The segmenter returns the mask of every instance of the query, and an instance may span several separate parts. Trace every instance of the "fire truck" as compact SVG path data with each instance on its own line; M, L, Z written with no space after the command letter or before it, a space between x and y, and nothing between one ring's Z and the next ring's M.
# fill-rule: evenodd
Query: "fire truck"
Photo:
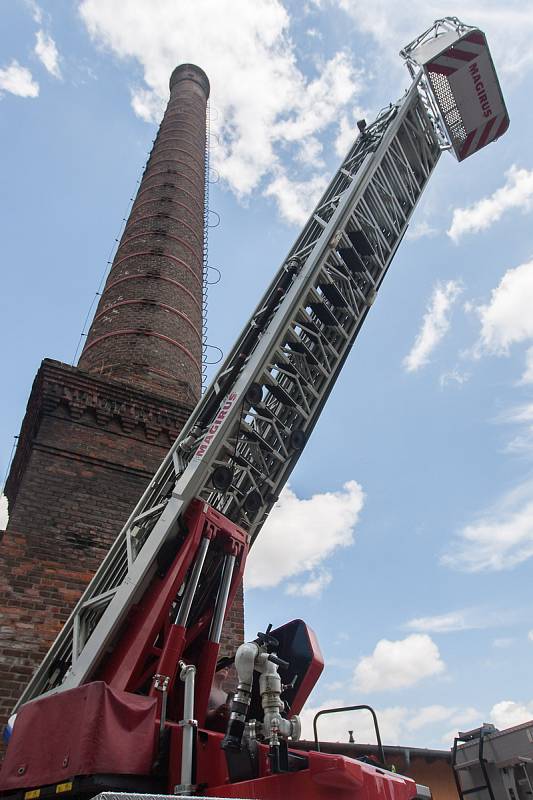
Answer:
M240 645L232 659L218 659L223 622L243 576L247 554L302 453L406 231L418 201L443 151L450 150L460 162L504 134L510 122L484 33L450 16L438 21L401 51L413 81L403 97L383 110L372 123L358 122L358 135L212 383L203 396L20 699L0 779L0 794L13 800L32 800L63 794L76 798L147 798L157 795L220 797L338 799L386 796L392 800L430 798L429 790L379 764L315 751L303 752L289 746L300 737L299 714L322 671L323 660L313 631L300 619L258 634L256 640ZM227 697L225 687L229 667L236 673L234 691Z

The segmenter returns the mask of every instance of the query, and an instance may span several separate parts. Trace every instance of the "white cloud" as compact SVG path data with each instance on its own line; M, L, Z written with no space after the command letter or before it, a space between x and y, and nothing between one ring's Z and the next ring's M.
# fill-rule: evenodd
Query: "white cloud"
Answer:
M0 530L4 530L8 523L8 503L7 498L4 494L0 494Z
M38 24L42 24L43 18L43 14L42 10L37 3L33 0L26 0L26 3L29 8L32 15L33 20Z
M403 364L408 372L416 371L429 362L429 356L445 335L449 328L449 312L462 291L461 285L456 281L449 281L445 285L438 283L434 290L426 312L424 316L421 329L409 354L405 357Z
M417 730L428 725L446 720L449 720L455 709L451 709L441 705L435 704L420 709L408 722L408 728L413 731Z
M321 595L323 590L331 583L332 577L331 573L326 570L321 570L317 572L311 572L309 576L306 580L299 583L289 583L286 588L286 594L308 597L317 597Z
M357 134L357 130L355 125L347 115L343 114L340 118L338 133L334 144L336 153L340 158L344 158L355 138Z
M483 714L473 707L462 708L454 707L449 708L441 705L432 705L416 709L412 709L402 706L395 706L376 709L383 744L407 744L427 747L427 736L451 744L460 726L471 724L481 724ZM317 727L320 741L348 742L350 729L356 742L367 744L376 744L376 739L372 719L366 710L326 715L318 719ZM305 707L301 714L302 726L302 738L313 740L313 718L318 711L346 705L344 701L337 696L327 700L317 706ZM455 726L452 731L442 735L443 724ZM342 686L332 683L331 688L332 692Z
M146 89L138 88L131 91L131 104L135 114L145 121L150 122L161 117L164 111L165 105L165 100L156 94L152 90Z
M289 223L301 226L306 220L327 184L327 179L321 175L306 181L298 182L291 179L280 169L279 174L273 178L264 192L265 196L274 198L281 216Z
M451 239L457 243L461 237L468 233L485 230L498 221L507 210L517 208L523 211L530 211L533 207L533 170L520 169L514 165L505 173L507 179L505 184L491 195L480 200L468 207L454 209L451 226L447 232Z
M36 38L35 53L49 73L58 79L62 77L59 65L59 55L56 44L51 36L41 29L37 31Z
M329 656L327 660L328 667L336 667L343 670L353 670L353 659L347 658L345 657L341 658L334 656Z
M360 0L330 0L333 4L342 8L352 17L355 25L359 30L370 35L380 46L384 58L388 58L396 64L400 61L397 56L398 50L419 34L436 19L449 15L450 8L446 0L413 0L408 4L400 5L389 0L375 0L371 3ZM478 0L468 5L468 22L472 21L486 33L494 60L499 73L521 79L533 62L533 54L529 45L533 34L533 3L529 0L506 0L505 4L494 3L489 0Z
M300 142L307 137L323 130L337 118L338 110L347 106L356 91L360 88L359 83L361 75L354 67L346 53L339 52L327 62L319 65L319 76L314 80L307 83L301 96L293 100L295 113L291 113L289 117L278 122L276 131L288 142Z
M324 166L324 162L322 158L323 145L316 137L312 136L308 138L300 149L297 155L297 160L305 165L314 166Z
M429 224L426 220L422 220L407 229L405 236L405 240L415 241L427 237L432 237L438 234L439 230Z
M469 707L458 711L452 715L449 721L453 727L446 732L441 738L441 742L449 748L453 745L453 739L457 736L458 732L479 727L483 724L484 714L473 707Z
M506 271L498 284L492 291L490 299L487 303L473 308L479 318L481 325L479 337L471 352L472 357L478 358L487 353L502 356L508 356L512 346L525 343L530 345L525 352L525 367L519 383L523 385L533 384L533 348L530 344L533 340L533 316L530 311L533 306L533 259ZM524 421L531 422L533 418L521 419L516 414L527 410L527 406L510 413L506 421L519 422ZM513 444L510 449L515 449Z
M349 641L351 637L350 636L347 632L343 631L340 631L338 635L336 641L335 639L335 644L339 644L346 641Z
M528 639L533 642L533 630L530 630L528 633Z
M497 728L501 730L533 720L533 701L526 703L519 703L509 700L497 702L492 708L489 715L489 719Z
M469 630L474 628L485 627L481 620L475 620L472 616L472 609L466 609L438 615L415 618L407 622L405 627L418 632L429 633L441 633L454 632L464 630Z
M522 427L519 433L513 437L506 448L507 452L516 453L523 453L530 456L533 451L533 403L523 405L512 408L501 414L498 419L502 422L522 425Z
M533 347L530 347L526 352L526 366L520 382L523 384L533 384Z
M440 656L439 649L429 636L425 634L413 634L402 640L394 641L383 639L378 642L372 654L361 658L356 666L354 674L354 685L356 689L362 692L380 691L410 687L427 677L440 674L445 671L445 665Z
M419 712L409 719L407 726L408 731L416 731L422 728L426 728L431 725L435 726L436 723L445 723L454 727L441 736L441 741L450 744L457 733L460 726L472 724L479 724L483 714L474 707L469 707L461 709L454 707L449 708L441 705L436 704L422 708Z
M298 67L295 46L289 32L291 18L280 0L222 0L214 4L209 0L198 0L194 5L161 0L156 4L147 4L141 0L82 0L79 7L81 16L93 39L124 59L133 58L142 65L145 85L133 90L132 103L135 112L144 119L158 121L168 96L168 80L173 67L182 62L196 62L206 71L211 81L212 101L219 114L217 122L213 122L221 145L212 152L213 163L221 177L238 197L243 198L259 188L276 199L281 213L290 222L300 224L310 205L307 197L298 199L297 194L317 195L324 182L321 162L315 160L319 138L326 131L335 135L344 110L353 107L355 97L364 83L350 53L338 52L327 61L317 64L317 77L309 80ZM289 175L284 165L289 147L293 149L296 163L299 154L306 170L313 169L312 175Z
M247 562L245 580L247 589L275 587L286 579L309 572L308 581L313 591L305 591L305 583L289 585L289 593L308 594L318 593L329 581L326 577L328 573L318 568L336 550L353 544L355 527L364 502L364 494L360 485L354 481L345 482L342 491L318 493L307 499L299 499L290 486L285 487L280 496L251 552Z
M501 637L495 638L492 642L492 646L498 649L506 649L510 647L514 643L514 639L510 637Z
M10 65L0 70L0 97L2 92L8 92L21 97L29 97L34 98L38 96L39 92L39 87L38 83L34 81L30 70L22 66L14 59Z
M454 383L461 386L467 382L470 378L470 372L462 372L457 369L453 369L449 371L442 373L439 378L439 383L442 389L448 385Z
M503 355L508 354L510 345L533 339L533 316L530 311L533 306L533 260L512 269L507 270L497 287L492 292L490 302L477 308L481 323L481 330L479 348L492 353Z
M317 727L318 736L320 741L340 742L348 742L349 738L348 730L353 730L355 740L360 743L375 744L376 738L372 719L369 713L365 711L357 711L325 715L318 720ZM388 743L395 743L400 741L405 728L405 722L408 716L408 709L398 706L376 710L382 741ZM302 739L314 739L312 720L318 711L346 705L345 701L337 697L333 697L316 706L305 706L300 715L302 726Z
M442 634L446 633L506 626L513 623L515 613L504 610L492 610L484 606L466 608L437 615L414 618L408 621L403 627L409 630L421 633L431 633Z
M325 688L329 691L337 691L342 689L346 686L345 685L343 681L333 681L333 682L326 684L325 683Z
M515 567L533 556L533 482L529 481L524 483L508 493L476 520L463 528L453 546L452 551L441 558L443 563L458 570L469 572L499 571Z
M533 403L529 403L509 409L498 418L502 421L510 423L533 424Z

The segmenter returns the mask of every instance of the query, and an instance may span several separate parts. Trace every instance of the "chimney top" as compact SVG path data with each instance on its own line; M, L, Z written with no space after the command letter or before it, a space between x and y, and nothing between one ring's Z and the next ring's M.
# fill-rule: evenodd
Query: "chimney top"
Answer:
M173 86L180 81L186 80L190 80L200 85L208 99L210 92L210 84L206 74L201 68L196 65L187 63L177 66L172 72L169 83L170 89L172 91Z

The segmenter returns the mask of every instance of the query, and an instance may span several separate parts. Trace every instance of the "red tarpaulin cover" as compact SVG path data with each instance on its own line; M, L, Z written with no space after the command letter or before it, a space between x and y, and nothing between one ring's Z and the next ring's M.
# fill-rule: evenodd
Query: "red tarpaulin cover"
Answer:
M77 775L106 774L149 774L154 758L156 722L156 699L111 689L104 682L94 682L31 702L21 708L17 716L12 736L0 774L0 790L40 786L65 781Z

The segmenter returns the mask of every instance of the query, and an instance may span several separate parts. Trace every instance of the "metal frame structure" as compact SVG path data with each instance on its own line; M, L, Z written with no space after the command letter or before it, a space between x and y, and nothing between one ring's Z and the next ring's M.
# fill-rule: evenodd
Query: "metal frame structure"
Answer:
M418 74L419 66L418 62L413 57L413 53L421 46L425 44L430 40L435 39L444 34L452 32L461 36L472 30L478 30L473 26L467 25L454 16L449 16L437 20L425 31L413 40L400 51L400 55L406 62L413 79Z
M439 139L440 146L444 150L452 150L452 143L445 122L434 96L433 89L428 78L424 72L420 73L420 64L415 57L417 49L430 41L451 33L461 36L475 29L473 26L467 25L457 18L450 16L435 21L432 26L413 40L401 50L399 54L404 60L412 78L417 77L421 99L432 122Z
M245 530L253 542L295 465L331 391L406 230L418 200L440 156L443 146L420 91L420 75L402 99L382 112L370 126L364 126L226 360L162 464L17 705L47 693L70 689L90 679L104 653L109 651L129 610L142 596L156 570L156 557L163 544L177 534L181 517L193 498L200 498Z

